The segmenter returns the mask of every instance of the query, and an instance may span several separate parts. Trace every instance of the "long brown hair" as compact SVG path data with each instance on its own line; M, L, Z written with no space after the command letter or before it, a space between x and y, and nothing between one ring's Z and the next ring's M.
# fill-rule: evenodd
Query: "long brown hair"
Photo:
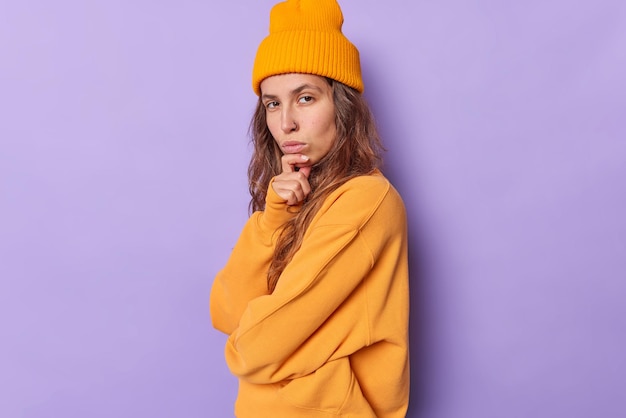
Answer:
M278 238L273 258L267 274L268 290L273 291L283 270L300 247L306 229L328 195L349 180L357 176L368 174L382 165L381 153L384 149L379 136L372 113L364 97L356 90L332 79L327 79L333 92L337 138L328 154L312 168L308 179L311 186L311 192L303 203L296 216L285 224ZM282 153L267 127L265 109L259 98L250 126L250 136L254 149L248 169L249 189L251 195L250 212L264 210L266 193L271 179L282 172L281 159Z

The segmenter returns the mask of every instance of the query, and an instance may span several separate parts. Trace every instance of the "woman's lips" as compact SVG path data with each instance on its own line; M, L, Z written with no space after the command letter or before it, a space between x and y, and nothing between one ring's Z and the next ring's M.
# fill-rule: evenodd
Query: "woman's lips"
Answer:
M305 146L305 144L303 143L292 141L288 141L283 143L281 147L284 153L287 154L291 154L300 153Z

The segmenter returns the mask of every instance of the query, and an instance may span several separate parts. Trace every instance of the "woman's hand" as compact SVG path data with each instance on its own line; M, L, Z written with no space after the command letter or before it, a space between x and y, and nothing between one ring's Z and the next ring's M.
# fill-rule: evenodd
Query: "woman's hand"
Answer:
M309 158L301 154L286 154L282 156L282 166L283 172L274 178L272 185L274 191L291 206L300 204L308 195L311 190L308 178L311 169L311 165L307 165Z

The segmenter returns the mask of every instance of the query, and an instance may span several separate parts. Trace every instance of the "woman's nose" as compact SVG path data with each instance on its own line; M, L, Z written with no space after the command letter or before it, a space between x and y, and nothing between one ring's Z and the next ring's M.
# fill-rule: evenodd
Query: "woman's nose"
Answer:
M286 133L292 132L298 130L298 125L296 121L292 111L289 109L283 109L281 117L281 129Z

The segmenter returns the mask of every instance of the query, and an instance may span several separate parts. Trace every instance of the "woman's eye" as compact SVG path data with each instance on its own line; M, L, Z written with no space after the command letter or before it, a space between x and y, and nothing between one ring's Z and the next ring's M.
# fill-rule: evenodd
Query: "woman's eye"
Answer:
M304 96L300 98L299 99L299 103L307 103L312 101L313 99L313 97L309 96Z
M269 109L273 109L278 106L278 103L274 101L270 102L269 101L266 105L266 108Z

